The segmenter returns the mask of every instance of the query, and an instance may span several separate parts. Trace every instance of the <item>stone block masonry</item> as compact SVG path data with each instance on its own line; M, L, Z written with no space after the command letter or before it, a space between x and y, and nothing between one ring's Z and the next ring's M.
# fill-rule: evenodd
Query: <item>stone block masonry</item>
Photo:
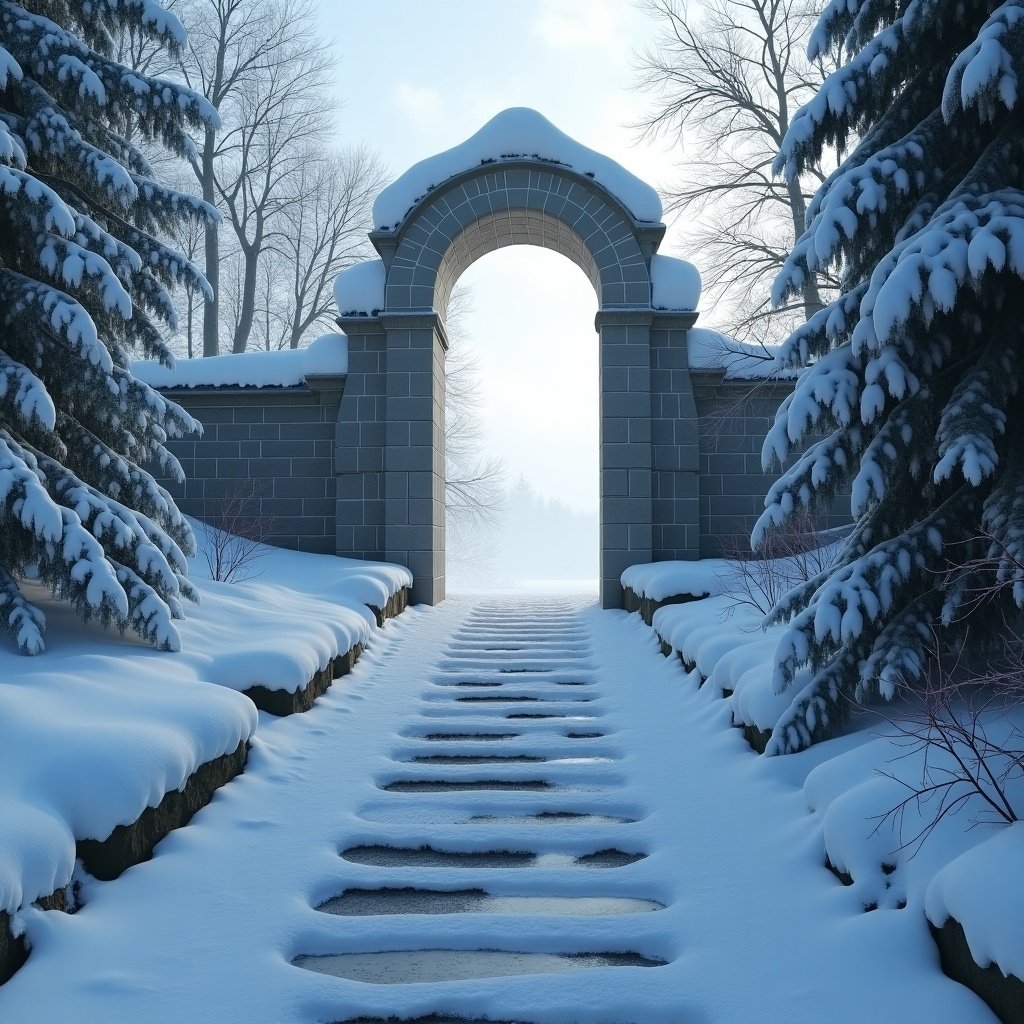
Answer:
M304 384L290 387L245 387L231 386L167 389L162 392L204 425L203 435L174 440L167 445L182 465L186 478L184 485L161 479L185 514L216 524L234 505L244 519L262 519L261 535L269 543L289 549L328 554L337 554L335 450L338 412L345 386L345 376L309 377Z
M737 549L747 550L753 525L764 509L764 497L779 475L775 470L766 473L761 467L761 452L764 439L774 421L777 409L793 388L793 381L725 379L725 370L692 370L691 375L698 423L696 460L698 464L699 554L701 558L716 557ZM840 494L828 514L819 519L821 529L845 526L850 521L848 492Z

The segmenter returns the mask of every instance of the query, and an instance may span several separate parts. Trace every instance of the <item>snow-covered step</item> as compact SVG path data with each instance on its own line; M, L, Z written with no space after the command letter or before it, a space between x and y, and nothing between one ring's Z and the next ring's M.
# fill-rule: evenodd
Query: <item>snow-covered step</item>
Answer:
M579 745L572 746L571 740L546 746L543 742L520 743L513 741L502 747L500 752L481 752L478 745L469 743L458 746L423 743L411 749L404 748L391 754L392 760L417 764L506 764L547 762L557 764L603 764L618 760L613 751L582 750Z
M505 672L493 673L476 671L478 672L452 672L433 678L430 683L437 686L454 687L484 686L489 687L507 687L528 682L541 685L550 692L555 692L552 687L563 686L593 686L595 682L582 673L573 671L542 673L533 677L533 673L513 673Z
M359 807L358 818L368 821L386 821L408 827L423 824L455 825L485 820L502 820L513 823L519 818L534 824L571 824L574 819L595 816L612 823L634 823L646 816L643 808L623 799L613 790L600 792L574 794L570 799L563 795L540 792L504 792L497 796L484 793L470 793L447 796L432 794L425 797L390 793L378 800Z
M438 704L421 708L418 714L423 718L430 718L450 720L455 710L464 711L468 719L471 714L474 719L506 720L518 724L520 720L526 721L548 719L556 719L566 723L593 723L604 716L603 711L593 706L578 705L572 706L550 703L542 706L521 703L517 705L493 704L488 705L477 702L468 706L449 706Z

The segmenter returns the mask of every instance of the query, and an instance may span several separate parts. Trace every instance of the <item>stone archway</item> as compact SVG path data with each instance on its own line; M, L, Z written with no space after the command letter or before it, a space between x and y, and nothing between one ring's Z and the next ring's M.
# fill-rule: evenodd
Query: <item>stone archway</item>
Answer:
M506 245L535 244L559 252L581 267L594 285L600 307L594 323L600 339L600 556L602 606L619 605L619 574L628 564L698 556L698 451L696 415L686 352L687 330L695 322L700 279L691 264L656 254L665 230L656 193L616 163L577 144L532 110L514 109L498 115L466 143L414 166L378 197L370 239L381 257L346 270L336 282L339 321L349 340L348 381L339 412L336 440L338 554L406 563L416 576L412 600L432 604L445 598L444 444L445 332L441 313L459 276L479 257Z

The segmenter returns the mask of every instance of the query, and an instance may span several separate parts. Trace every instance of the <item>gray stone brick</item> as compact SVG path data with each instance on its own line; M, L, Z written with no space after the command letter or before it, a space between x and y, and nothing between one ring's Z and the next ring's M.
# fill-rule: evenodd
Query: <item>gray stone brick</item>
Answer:
M335 514L335 504L334 499L326 498L302 498L301 514L305 517L319 517L326 520Z
M249 478L249 459L217 459L216 475L218 479L230 479L241 480Z
M602 401L602 414L606 416L637 417L647 417L650 413L650 398L648 394L632 393L620 394L604 394Z
M651 449L646 445L638 443L617 443L601 442L601 457L602 465L609 469L615 469L624 468L628 469L649 468L651 464Z

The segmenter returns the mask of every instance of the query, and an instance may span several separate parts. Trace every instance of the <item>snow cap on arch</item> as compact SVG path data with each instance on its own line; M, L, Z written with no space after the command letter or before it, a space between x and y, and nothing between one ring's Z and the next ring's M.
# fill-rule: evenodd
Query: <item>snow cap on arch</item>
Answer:
M378 230L393 230L399 226L413 206L430 191L456 175L484 164L500 166L501 162L518 159L539 159L557 164L592 178L622 203L638 222L661 223L663 207L655 190L612 159L582 145L561 131L534 109L518 107L502 111L461 144L418 162L380 193L373 206L373 222Z

